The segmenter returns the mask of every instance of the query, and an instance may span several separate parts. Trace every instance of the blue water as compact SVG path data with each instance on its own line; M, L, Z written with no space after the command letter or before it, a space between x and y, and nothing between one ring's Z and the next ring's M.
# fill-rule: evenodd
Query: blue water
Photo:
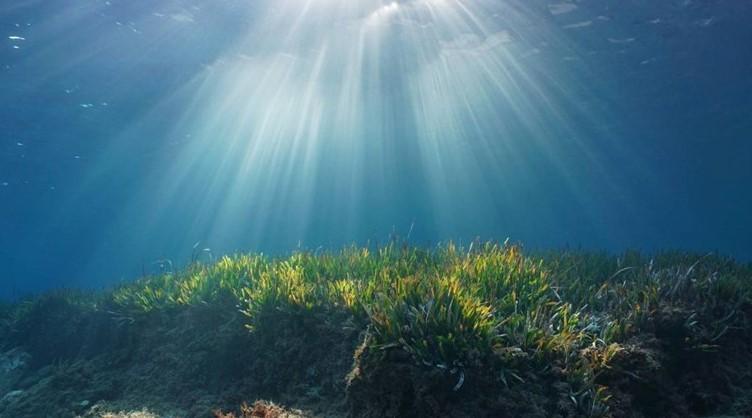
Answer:
M377 244L397 234L417 244L432 245L444 240L511 239L533 249L572 247L611 251L670 248L718 252L748 261L752 254L752 1L434 0L189 0L20 0L0 4L0 298L62 286L99 287L167 268L187 263L193 253L204 259L241 249L280 254L299 248L335 248L348 243Z

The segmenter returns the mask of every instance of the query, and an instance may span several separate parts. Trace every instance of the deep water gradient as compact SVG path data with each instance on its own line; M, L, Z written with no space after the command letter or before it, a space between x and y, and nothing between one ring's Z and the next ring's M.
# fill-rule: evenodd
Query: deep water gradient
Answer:
M393 231L417 244L511 237L532 249L579 247L600 250L679 248L698 252L717 251L746 261L752 259L752 66L752 5L749 1L441 0L257 0L73 0L62 2L31 0L0 5L0 297L63 286L99 286L166 268L165 258L184 265L194 252L205 258L236 250L288 253L296 248L337 248L346 243L383 243Z

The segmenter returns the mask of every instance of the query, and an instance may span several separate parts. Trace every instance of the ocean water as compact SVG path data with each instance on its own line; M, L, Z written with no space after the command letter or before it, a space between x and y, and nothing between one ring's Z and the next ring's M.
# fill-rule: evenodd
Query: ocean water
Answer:
M336 248L347 244L374 245L396 235L420 245L480 239L519 241L531 249L574 247L616 252L629 248L651 251L667 248L719 252L748 262L752 255L752 2L746 0L587 0L577 1L505 0L107 0L8 0L0 4L0 298L57 287L100 287L187 263L193 256L206 259L237 250L284 254L299 248Z

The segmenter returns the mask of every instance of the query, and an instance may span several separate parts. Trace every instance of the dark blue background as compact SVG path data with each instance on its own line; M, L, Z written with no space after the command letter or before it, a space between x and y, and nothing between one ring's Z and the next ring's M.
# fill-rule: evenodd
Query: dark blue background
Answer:
M410 107L405 80L393 77L382 85L390 128L379 132L379 120L368 128L356 179L351 179L349 154L325 149L316 155L316 173L264 173L245 196L224 183L239 171L217 165L225 149L219 137L177 187L176 195L165 195L157 184L170 184L171 168L183 166L181 147L190 145L191 131L176 131L208 67L247 47L238 41L260 16L261 2L243 1L80 1L28 1L0 6L0 174L0 189L0 295L5 297L58 286L101 286L157 270L160 258L186 263L194 249L210 248L215 255L242 249L282 254L300 246L311 248L383 242L395 231L427 246L449 239L459 240L511 238L535 249L569 246L618 251L628 248L716 251L749 261L752 255L752 1L580 1L572 13L552 15L546 1L523 2L537 25L513 33L519 37L555 38L524 69L559 112L558 119L544 115L546 142L526 141L524 129L508 121L520 138L494 137L498 115L491 111L480 112L484 134L465 138L472 164L447 168L440 178L418 142L417 110ZM379 63L387 80L394 70L411 71L411 59L396 48ZM187 9L193 13L191 25L166 24L155 17ZM232 211L224 212L223 199L235 192ZM588 20L591 24L580 29L563 29L565 25ZM554 80L576 81L563 87ZM516 140L512 154L505 145Z

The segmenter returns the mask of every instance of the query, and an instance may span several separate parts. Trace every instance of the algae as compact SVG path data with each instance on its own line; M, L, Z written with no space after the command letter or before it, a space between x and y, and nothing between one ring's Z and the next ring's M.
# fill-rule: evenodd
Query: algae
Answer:
M279 259L240 254L209 263L193 263L182 270L149 277L103 292L54 291L7 306L0 313L0 416L17 417L349 417L699 417L752 415L752 335L748 321L752 312L752 268L722 257L676 253L611 255L573 252L524 255L519 246L489 243L463 248L448 244L431 250L394 243L378 249L347 248L337 253L301 252Z

